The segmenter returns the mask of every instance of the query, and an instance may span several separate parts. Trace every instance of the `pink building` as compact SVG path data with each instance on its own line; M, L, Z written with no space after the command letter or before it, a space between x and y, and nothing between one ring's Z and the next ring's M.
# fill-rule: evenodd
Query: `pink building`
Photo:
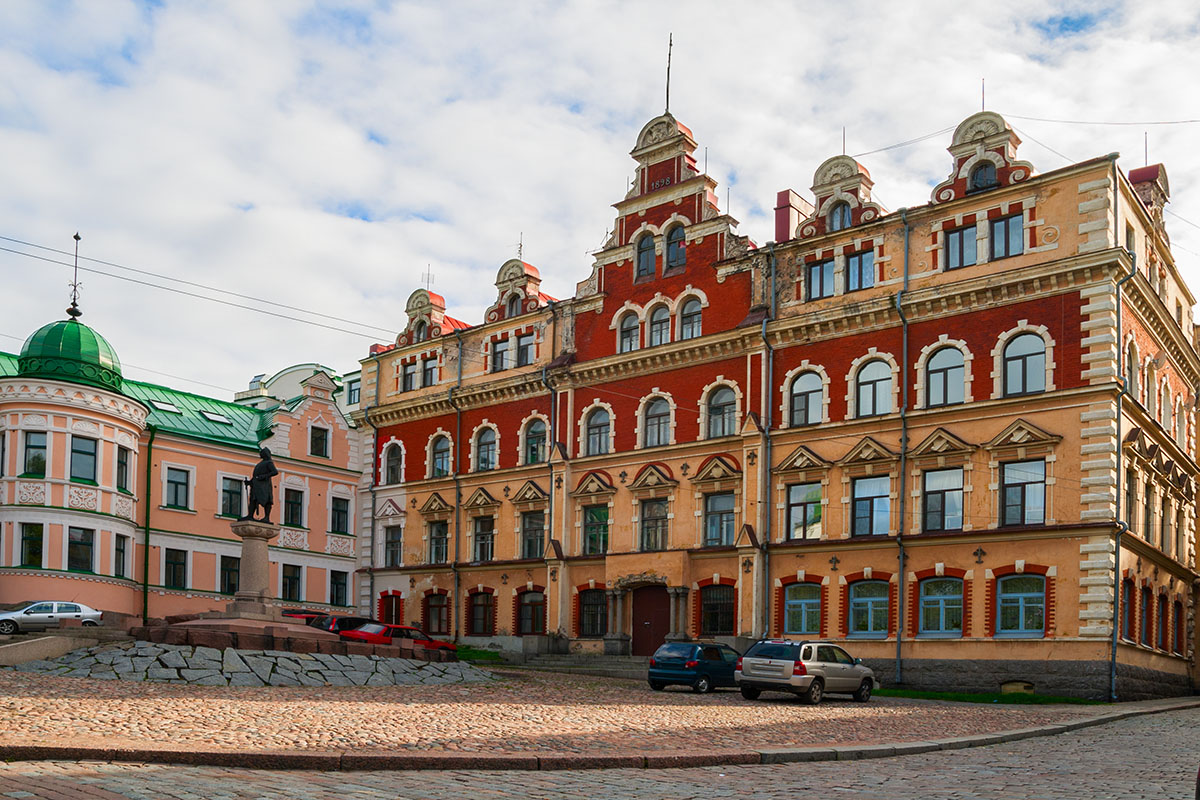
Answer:
M312 368L297 383L295 396L280 399L258 392L252 405L224 401L123 378L117 354L103 337L74 318L46 325L30 336L18 356L0 353L0 603L46 600L78 601L102 610L154 617L222 608L238 587L240 545L228 524L246 511L245 477L251 473L261 447L270 448L279 471L272 519L282 524L280 536L271 546L272 592L282 603L336 609L353 605L354 537L357 437L335 402L341 386L326 370Z

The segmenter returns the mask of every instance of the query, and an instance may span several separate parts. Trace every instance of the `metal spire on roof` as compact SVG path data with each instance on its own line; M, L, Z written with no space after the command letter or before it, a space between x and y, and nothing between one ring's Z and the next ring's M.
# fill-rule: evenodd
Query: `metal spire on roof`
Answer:
M434 276L431 270L431 265L427 264L427 270L422 274L421 278L424 283L427 290L430 290L434 282Z
M670 80L671 58L673 43L673 33L669 33L669 39L668 54L666 76L666 82L665 113L669 115L670 87Z
M74 273L73 281L69 284L72 290L71 295L71 304L65 312L73 319L76 319L84 313L78 308L79 286L81 285L78 280L78 259L79 243L81 239L80 233L76 232L73 237L75 242Z

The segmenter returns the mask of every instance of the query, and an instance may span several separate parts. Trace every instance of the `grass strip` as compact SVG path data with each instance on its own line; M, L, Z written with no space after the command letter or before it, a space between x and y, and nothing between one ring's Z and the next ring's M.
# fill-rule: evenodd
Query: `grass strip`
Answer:
M881 697L893 697L975 703L986 703L1024 705L1074 704L1083 705L1105 705L1106 701L1078 698L1014 692L1010 693L975 693L923 691L890 688L874 690L874 695Z

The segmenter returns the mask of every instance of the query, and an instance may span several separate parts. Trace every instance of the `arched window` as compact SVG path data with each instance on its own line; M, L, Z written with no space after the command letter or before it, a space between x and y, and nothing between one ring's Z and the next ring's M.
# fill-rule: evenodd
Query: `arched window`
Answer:
M996 632L997 636L1011 636L1020 637L1043 636L1045 631L1045 578L1038 575L1019 574L1002 577L997 582L997 621Z
M442 594L432 594L424 597L424 625L427 633L434 635L446 635L449 631L449 612L447 596Z
M791 634L819 635L821 615L820 586L814 583L796 583L788 586L785 591L784 633Z
M962 352L954 347L943 347L935 352L927 362L926 375L926 407L936 407L963 403L965 398L965 377L964 358Z
M654 309L650 316L648 336L649 346L655 346L670 343L670 316L666 307L661 305Z
M1168 631L1168 602L1167 597L1163 594L1159 594L1157 601L1157 648L1164 651L1169 650Z
M524 591L518 597L518 630L520 635L539 635L545 633L545 613L546 609L545 594L540 591Z
M788 424L792 427L819 424L823 418L823 383L819 374L812 372L804 372L795 377L791 384L790 401L790 420Z
M518 295L514 294L507 300L506 314L506 318L512 318L521 314L521 303Z
M849 588L849 619L848 632L850 636L881 638L887 636L889 603L889 583L882 581L867 580L854 583Z
M732 389L726 386L721 386L713 391L710 395L707 404L707 438L716 438L736 434L736 397Z
M1177 444L1186 448L1186 433L1187 429L1186 416L1186 412L1181 408L1175 415L1175 437Z
M1146 371L1144 389L1145 406L1147 412L1152 419L1156 417L1156 406L1157 396L1155 386L1155 369L1152 363L1146 366Z
M1038 393L1045 391L1045 343L1039 335L1031 333L1023 333L1011 339L1004 348L1003 361L1004 396L1008 397Z
M1132 627L1134 611L1135 589L1134 582L1127 578L1122 581L1121 587L1120 630L1120 637L1128 641L1133 641L1133 634Z
M1153 615L1153 602L1152 593L1149 587L1143 587L1141 591L1140 602L1141 602L1140 617L1140 643L1145 646L1149 647L1152 643Z
M984 161L975 167L971 173L968 188L968 192L979 191L993 188L999 185L998 183L995 165L989 161Z
M666 269L686 266L685 233L682 225L677 225L669 231L666 238L667 247Z
M526 425L525 436L524 464L536 464L544 462L546 458L546 424L540 419L533 419Z
M476 471L485 471L495 469L497 465L496 458L496 433L491 427L482 429L477 435L476 442Z
M431 477L447 477L450 473L450 444L449 439L445 436L439 436L435 439L431 449L432 459Z
M1178 654L1184 654L1184 622L1183 605L1181 601L1174 601L1173 606L1173 651Z
M619 353L626 353L636 351L640 346L639 323L637 314L633 312L628 312L621 319L619 325Z
M1161 503L1160 526L1160 548L1165 554L1170 555L1172 539L1171 530L1171 525L1173 518L1170 507L1170 500L1165 491L1164 491Z
M579 592L578 598L579 606L579 633L581 637L599 637L607 634L607 601L604 589L587 589Z
M735 587L726 585L712 585L701 588L701 636L733 635L734 631L735 602L736 592Z
M839 231L851 227L851 209L847 202L839 202L832 207L828 214L828 231Z
M892 396L892 375L890 366L884 361L876 359L868 362L859 369L856 380L856 416L860 418L890 413Z
M399 444L391 444L386 448L384 457L385 471L385 476L384 483L390 485L399 484L402 479L402 451Z
M671 411L668 403L664 398L658 397L650 401L645 407L643 423L644 429L644 447L664 446L670 443L670 433Z
M484 636L490 636L494 634L494 598L492 594L484 592L470 594L468 603L469 609L469 616L468 631L469 635Z
M653 236L647 233L638 240L637 247L636 278L653 277L656 271L655 266L655 249Z
M610 419L608 411L602 408L596 408L588 416L586 422L586 455L595 455L604 454L609 451L610 433Z
M680 339L685 340L699 337L702 333L702 308L699 300L692 298L684 303L681 313Z
M1171 415L1172 411L1171 406L1170 390L1168 385L1164 384L1161 390L1161 397L1159 407L1159 421L1163 428L1168 431L1171 429Z
M963 632L963 580L949 577L923 579L920 584L920 606L919 633L928 636L961 636Z
M1136 400L1138 396L1138 378L1137 357L1135 347L1131 341L1127 349L1125 368L1126 391L1132 398Z
M428 327L426 321L419 321L413 329L414 335L414 342L424 342L428 337Z

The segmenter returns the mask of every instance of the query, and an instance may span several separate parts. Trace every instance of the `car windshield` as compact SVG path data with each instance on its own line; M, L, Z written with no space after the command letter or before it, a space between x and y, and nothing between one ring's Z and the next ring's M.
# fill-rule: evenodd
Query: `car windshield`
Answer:
M745 655L745 657L772 659L777 659L794 660L795 646L789 643L758 642Z
M692 655L695 645L677 643L663 644L654 654L655 659L672 658L688 658Z
M375 634L382 633L385 629L383 625L375 624L364 624L354 630L366 633Z

